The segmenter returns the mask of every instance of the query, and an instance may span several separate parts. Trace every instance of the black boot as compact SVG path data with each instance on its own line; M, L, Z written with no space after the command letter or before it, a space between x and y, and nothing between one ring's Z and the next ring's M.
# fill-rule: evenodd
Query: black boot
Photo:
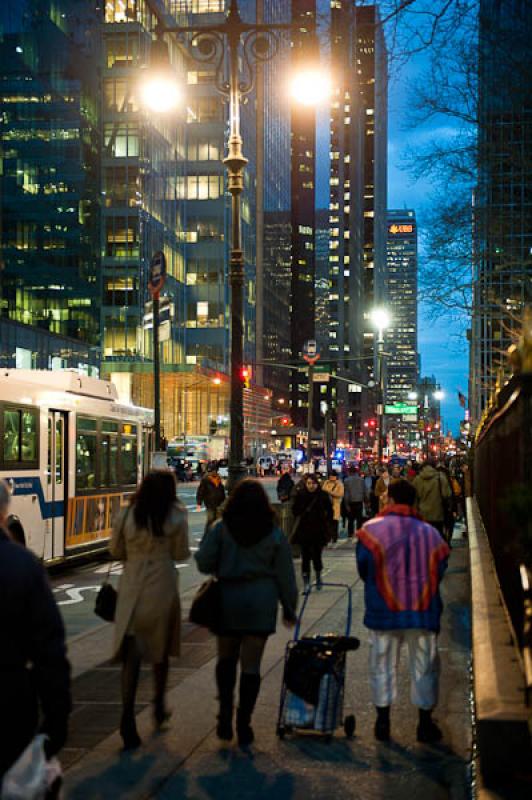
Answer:
M216 666L216 677L218 690L219 704L219 709L217 729L217 736L222 740L231 741L233 737L232 719L233 715L233 696L236 679L237 660L227 658L219 660Z
M432 719L432 710L419 709L419 722L417 728L417 741L424 743L434 743L440 741L442 737L442 732L438 726Z
M389 741L390 737L390 706L384 707L376 707L377 714L377 718L374 731L375 737L378 741Z
M310 589L310 574L305 573L304 572L302 576L303 578L303 589L302 594L305 595Z
M133 637L127 636L124 642L123 659L121 678L122 700L123 708L120 726L120 733L126 750L140 746L141 742L136 726L135 709L135 701L140 672L141 660Z
M261 681L260 675L245 673L241 673L240 679L239 702L239 707L237 713L237 728L238 742L240 746L244 747L251 744L254 739L254 735L251 725L251 718L259 692Z
M168 658L159 663L153 665L154 684L155 688L154 705L154 720L157 728L161 727L171 718L171 712L166 709L165 702L165 694L167 682L169 665Z

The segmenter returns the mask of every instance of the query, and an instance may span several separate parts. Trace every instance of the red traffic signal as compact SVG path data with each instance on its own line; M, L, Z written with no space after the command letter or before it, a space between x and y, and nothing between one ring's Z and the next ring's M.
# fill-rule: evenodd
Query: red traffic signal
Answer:
M376 420L374 419L370 419L369 422L369 427L373 427L372 428L376 427Z
M248 388L250 387L251 379L251 370L249 366L244 365L240 368L240 372L239 372L241 380L245 387Z
M282 426L286 426L290 425L290 419L287 417L282 417L281 422Z

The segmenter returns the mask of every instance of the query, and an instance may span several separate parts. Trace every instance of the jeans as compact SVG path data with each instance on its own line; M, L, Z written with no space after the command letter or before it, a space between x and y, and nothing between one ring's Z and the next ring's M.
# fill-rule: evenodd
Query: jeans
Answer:
M354 523L356 520L356 526L357 532L362 527L363 519L363 501L356 501L348 504L348 537L352 537L354 532Z

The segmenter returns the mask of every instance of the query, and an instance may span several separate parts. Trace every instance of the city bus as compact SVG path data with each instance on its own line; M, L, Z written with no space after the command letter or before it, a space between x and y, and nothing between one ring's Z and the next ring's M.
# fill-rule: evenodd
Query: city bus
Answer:
M44 562L53 563L105 548L111 533L113 520L149 467L149 459L153 441L153 414L151 410L120 403L113 383L79 374L76 370L36 370L8 369L0 371L0 477L7 481L11 492L10 512L18 516L25 530L27 544Z

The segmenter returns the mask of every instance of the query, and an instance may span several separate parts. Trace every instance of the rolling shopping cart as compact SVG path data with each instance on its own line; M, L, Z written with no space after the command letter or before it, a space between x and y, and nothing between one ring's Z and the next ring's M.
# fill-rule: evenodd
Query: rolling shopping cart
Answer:
M347 652L357 650L361 642L350 635L352 614L352 590L347 584L323 583L323 587L346 589L347 596L347 617L344 635L328 634L300 638L301 623L312 589L305 592L303 604L298 618L293 639L288 643L286 648L277 731L279 738L283 739L287 733L299 730L312 731L323 735L330 740L335 730L342 726L347 737L353 736L356 724L355 715L351 714L343 718L346 663Z

